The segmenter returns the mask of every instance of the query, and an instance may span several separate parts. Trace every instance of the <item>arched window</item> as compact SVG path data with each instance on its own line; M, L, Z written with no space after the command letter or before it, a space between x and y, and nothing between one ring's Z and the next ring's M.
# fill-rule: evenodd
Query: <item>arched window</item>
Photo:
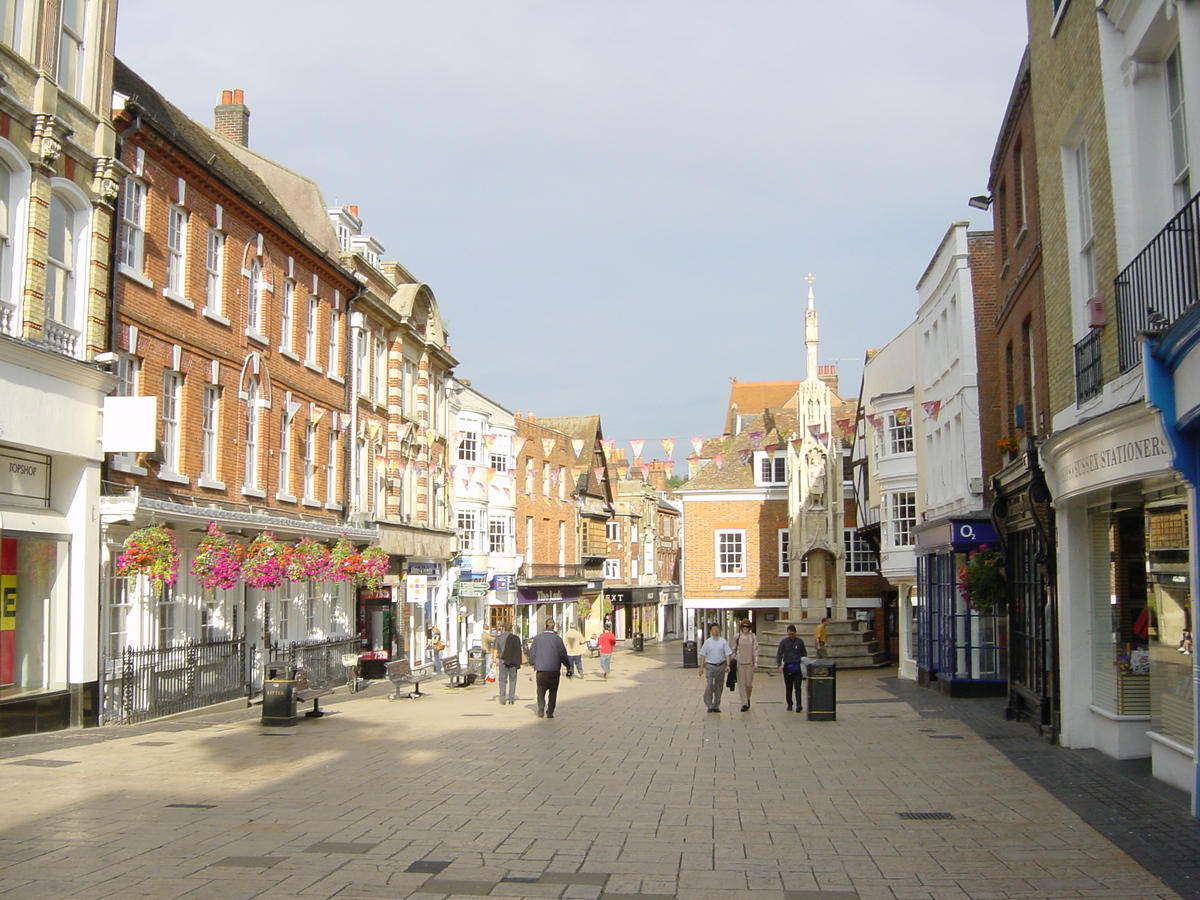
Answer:
M262 280L262 267L261 260L257 257L251 260L247 273L247 327L248 331L258 334L264 330L261 316Z
M248 380L246 390L245 466L244 487L254 489L258 488L258 454L260 415L259 390L259 377L253 374Z
M23 284L24 237L25 229L23 225L26 212L29 181L28 167L14 148L0 139L0 333L16 336L21 336L20 304Z
M86 295L86 237L89 217L87 201L76 187L64 179L53 179L52 185L47 246L44 339L52 348L65 355L77 356L80 348L81 327Z

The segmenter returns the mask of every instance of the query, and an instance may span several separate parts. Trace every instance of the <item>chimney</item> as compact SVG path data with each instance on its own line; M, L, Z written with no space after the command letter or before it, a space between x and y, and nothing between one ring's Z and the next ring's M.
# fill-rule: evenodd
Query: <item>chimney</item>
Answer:
M358 220L359 217L359 207L356 205L352 205L347 208L351 216Z
M214 108L214 130L223 137L242 146L248 146L248 126L250 113L244 102L244 92L240 90L224 90L222 94L220 104Z
M532 423L536 423L536 418L535 414L531 411L526 411L526 421Z

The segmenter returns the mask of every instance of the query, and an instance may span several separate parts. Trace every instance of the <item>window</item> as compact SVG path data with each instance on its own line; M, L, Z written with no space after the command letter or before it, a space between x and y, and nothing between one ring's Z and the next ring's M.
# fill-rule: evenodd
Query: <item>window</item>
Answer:
M330 310L328 341L328 374L335 375L340 374L340 339L341 311L335 308Z
M603 577L607 580L620 580L620 559L605 559L604 566Z
M525 482L522 489L529 493L533 492L535 476L534 461L532 457L527 457L525 467Z
M891 543L893 547L910 546L915 543L914 529L916 522L916 501L914 492L901 492L890 495L890 505Z
M790 540L790 529L786 528L782 528L777 531L778 537L777 543L779 556L779 567L778 574L782 576L786 576L790 574L790 560L789 556Z
M304 441L302 453L303 467L303 499L312 501L315 494L315 478L316 466L315 461L317 426L315 422L310 421L305 424Z
M557 467L556 473L558 484L558 499L565 499L567 487L567 478L566 467L561 465Z
M331 428L327 436L326 475L326 504L330 506L337 506L338 496L338 480L339 434L336 428Z
M169 209L167 241L167 272L165 292L181 299L186 297L185 273L186 253L186 241L188 214L182 207L174 205Z
M49 321L44 332L44 339L54 349L66 355L76 356L79 336L78 319L82 304L79 292L86 284L77 278L79 249L84 243L87 216L79 208L66 190L54 189L51 194L47 240L48 255L46 278L46 316Z
M549 496L550 492L550 463L547 461L542 461L542 494Z
M897 410L887 414L888 451L890 455L912 453L914 448L910 415L909 410Z
M247 332L260 336L265 327L262 314L262 277L261 260L257 258L252 260L246 276L247 318Z
M745 530L720 530L715 533L716 549L716 575L721 576L739 576L745 574L744 546L745 542Z
M310 637L314 637L318 636L318 598L310 595L305 598L305 622L306 634Z
M291 496L290 470L291 430L292 413L285 407L280 416L280 439L278 457L278 495Z
M283 641L287 641L290 634L290 614L293 601L291 597L283 597L278 600L277 605L277 611L274 632L278 640Z
M1171 160L1176 204L1177 208L1182 208L1191 197L1190 180L1183 86L1183 75L1181 69L1180 49L1177 45L1165 60L1166 91L1171 143Z
M221 601L205 600L201 607L200 638L202 643L213 643L225 637L221 612Z
M366 392L365 380L368 362L367 347L367 334L365 330L359 329L356 334L354 351L355 359L355 378L357 382L357 391L360 396L365 396Z
M310 295L308 299L305 327L305 362L313 365L317 364L317 351L318 321L320 302L318 297Z
M620 540L620 523L617 521L610 521L606 523L606 540L615 542Z
M874 551L869 543L859 535L856 529L848 528L844 530L844 541L846 565L845 569L847 574L871 574L877 572L878 567Z
M496 554L505 554L509 552L508 533L508 520L504 517L491 517L488 524L489 532L489 553Z
M474 462L478 461L479 448L479 436L477 431L462 431L458 447L458 458L460 462Z
M459 510L457 518L457 526L460 537L460 544L463 551L471 553L478 552L478 514L476 510Z
M129 646L129 622L133 613L133 607L130 595L131 578L113 576L107 578L108 591L105 604L103 625L104 633L103 653L109 664L105 670L114 675L124 649ZM115 569L116 553L112 553L113 569Z
M163 467L176 474L180 468L180 413L183 379L182 373L174 371L165 371L163 381L162 406L162 448Z
M786 455L781 454L775 455L761 451L755 454L759 457L759 485L786 484L787 480L787 462Z
M84 37L88 10L88 0L60 0L61 22L57 76L58 86L78 99L83 96L86 70Z
M635 521L631 521L630 526L630 542L633 544L637 544L639 540L638 531L638 523Z
M144 265L144 241L146 190L146 185L132 175L125 177L121 218L118 241L119 265L140 276Z
M218 419L220 391L220 386L210 384L204 387L202 397L201 440L201 461L200 478L216 482L217 478L217 463L219 448Z
M509 460L507 455L501 454L490 454L490 467L494 470L496 474L506 474L509 469Z
M206 272L205 307L208 312L217 315L222 314L223 302L222 294L223 286L223 271L225 238L223 233L216 229L210 228L207 235L205 264Z
M1024 157L1022 143L1019 139L1015 143L1013 151L1013 163L1012 174L1014 223L1019 235L1026 227L1026 205Z
M258 453L260 417L259 382L256 374L248 382L246 394L246 425L244 447L244 489L257 489L259 480L258 461Z
M0 158L0 333L15 335L20 334L20 324L17 313L17 306L20 290L14 290L14 284L20 282L21 274L14 269L19 255L16 251L16 230L15 213L23 197L18 192L18 185L26 180L18 177L4 160Z
M295 281L289 278L284 281L284 289L280 323L281 333L281 340L280 349L287 352L293 352L293 335L295 324L294 320L295 312Z
M386 394L387 375L386 354L386 344L382 337L376 336L374 341L373 399L379 404L385 404L387 399Z
M1073 154L1076 201L1078 253L1079 263L1079 285L1085 300L1097 294L1097 280L1094 253L1094 231L1090 190L1090 171L1086 143L1081 142L1075 149Z
M175 585L162 585L159 591L156 605L157 647L164 648L174 646L180 638L178 617L179 605Z
M374 448L374 460L373 473L374 471L372 507L376 518L383 518L386 514L386 457L383 443L377 443Z
M0 41L6 44L19 53L22 53L23 0L6 0L6 2L0 2Z

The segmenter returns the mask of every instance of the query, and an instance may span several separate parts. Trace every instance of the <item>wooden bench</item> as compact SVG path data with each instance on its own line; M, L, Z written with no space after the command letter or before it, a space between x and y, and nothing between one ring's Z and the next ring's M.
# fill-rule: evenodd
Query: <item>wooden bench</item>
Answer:
M408 658L400 658L386 664L386 675L394 687L387 695L387 700L392 701L400 698L415 699L425 695L420 689L420 683L428 678L433 667L423 666L413 669ZM413 690L404 689L409 685L413 686Z
M597 658L599 654L599 645L597 641L593 639L588 639L586 642L586 647L589 652L590 658Z
M334 694L333 689L310 684L308 680L307 671L299 667L296 672L293 696L297 703L306 703L310 698L313 702L313 709L306 712L305 717L321 717L326 714L319 707L319 697Z
M468 687L474 684L479 676L473 672L463 672L460 660L456 655L442 660L444 673L448 676L450 688Z

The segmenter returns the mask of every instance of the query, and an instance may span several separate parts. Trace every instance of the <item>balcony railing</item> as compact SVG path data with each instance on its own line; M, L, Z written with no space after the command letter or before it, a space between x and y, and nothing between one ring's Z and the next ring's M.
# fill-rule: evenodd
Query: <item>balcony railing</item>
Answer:
M18 336L17 309L15 305L4 300L0 300L0 334L14 336Z
M80 332L60 323L46 318L43 330L43 337L46 344L54 350L66 356L75 357L80 336Z
M1080 405L1103 391L1103 376L1100 334L1099 329L1093 329L1085 337L1075 344L1075 369L1077 400L1077 405Z
M1200 236L1197 228L1200 223L1200 193L1186 205L1117 277L1114 282L1118 330L1118 352L1120 372L1126 372L1141 362L1140 334L1147 330L1170 326L1200 295Z
M517 580L548 579L568 579L580 581L586 580L585 569L584 565L574 564L524 564L520 568L517 575Z

